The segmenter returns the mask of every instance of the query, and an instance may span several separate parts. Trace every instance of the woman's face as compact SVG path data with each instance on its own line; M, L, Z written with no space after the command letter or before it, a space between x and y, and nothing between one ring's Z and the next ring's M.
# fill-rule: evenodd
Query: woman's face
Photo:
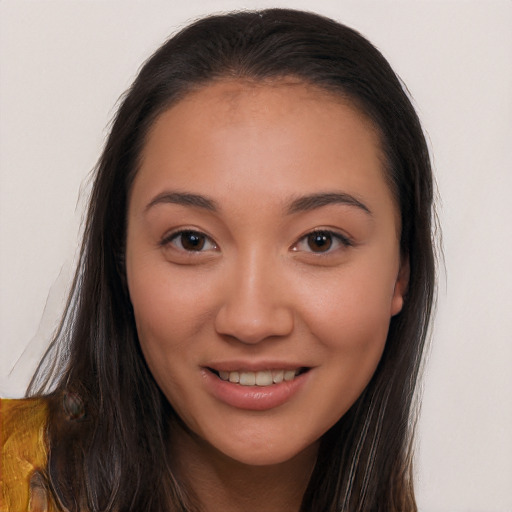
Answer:
M373 375L384 347L391 317L400 311L407 282L407 264L401 266L398 235L400 228L398 211L385 180L379 138L367 119L347 102L300 82L259 85L225 80L192 93L158 118L149 134L129 201L126 260L128 283L142 350L156 381L187 427L216 450L238 461L256 465L284 462L312 446L355 402Z

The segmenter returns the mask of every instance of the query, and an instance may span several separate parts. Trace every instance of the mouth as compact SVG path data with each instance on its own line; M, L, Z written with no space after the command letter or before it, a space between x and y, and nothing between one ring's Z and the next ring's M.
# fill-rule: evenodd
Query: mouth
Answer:
M248 371L244 370L226 371L216 370L212 368L206 368L221 380L242 386L253 386L266 387L271 386L285 382L291 382L298 376L307 372L310 368L304 367L293 369L278 369L258 371Z

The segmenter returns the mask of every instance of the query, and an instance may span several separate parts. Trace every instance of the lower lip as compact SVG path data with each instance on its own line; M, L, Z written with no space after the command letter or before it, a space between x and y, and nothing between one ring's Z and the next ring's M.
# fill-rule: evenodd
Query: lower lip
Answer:
M293 398L293 397L302 388L306 381L310 372L308 371L296 376L293 380L267 386L244 386L220 379L217 375L205 368L203 374L208 390L214 397L230 406L240 409L258 411L262 411L269 410L284 404Z

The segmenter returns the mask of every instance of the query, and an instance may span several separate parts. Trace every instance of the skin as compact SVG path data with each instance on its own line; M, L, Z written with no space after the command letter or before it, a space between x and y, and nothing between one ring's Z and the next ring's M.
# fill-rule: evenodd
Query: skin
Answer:
M176 428L173 457L178 472L206 510L260 510L263 498L266 511L298 509L315 461L319 439L353 404L372 377L385 345L390 318L401 310L408 277L407 262L401 262L399 247L400 217L386 181L379 137L369 120L348 102L306 84L283 81L271 84L256 84L240 81L220 81L189 94L157 119L148 136L129 202L126 259L128 284L142 350L155 379L184 423ZM298 390L284 403L266 410L249 410L228 404L212 394L204 368L226 361L234 366L285 364L308 369ZM197 202L185 205L176 193L194 194L211 200L215 210ZM182 229L196 232L201 250L186 250L191 237L175 234ZM306 207L295 200L314 194L330 194ZM322 229L323 246L307 235Z

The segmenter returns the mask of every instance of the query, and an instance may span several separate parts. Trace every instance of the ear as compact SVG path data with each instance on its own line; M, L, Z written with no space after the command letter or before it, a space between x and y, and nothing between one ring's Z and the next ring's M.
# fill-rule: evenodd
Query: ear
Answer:
M410 273L409 257L402 257L399 270L395 284L391 304L391 316L397 315L402 310L404 302L404 298L406 295L408 288Z

